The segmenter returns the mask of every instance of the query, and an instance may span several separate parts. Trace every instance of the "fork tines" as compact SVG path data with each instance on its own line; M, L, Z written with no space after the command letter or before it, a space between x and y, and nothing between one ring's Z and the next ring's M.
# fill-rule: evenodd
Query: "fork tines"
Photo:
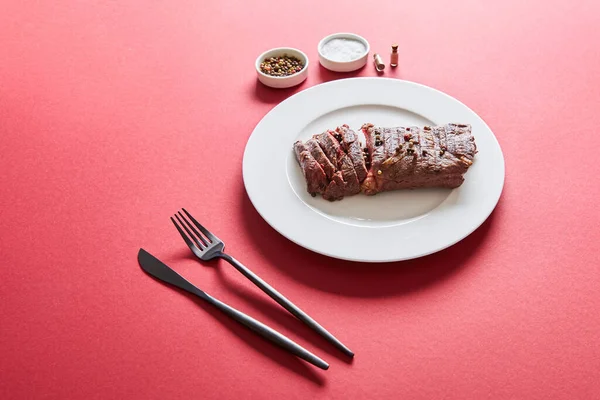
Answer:
M187 215L183 215L180 210L174 215L177 221L172 217L170 218L173 223L188 246L191 248L196 245L200 251L208 247L215 242L219 241L218 238L205 228L184 208L182 208L183 212ZM182 230L182 226L185 231Z

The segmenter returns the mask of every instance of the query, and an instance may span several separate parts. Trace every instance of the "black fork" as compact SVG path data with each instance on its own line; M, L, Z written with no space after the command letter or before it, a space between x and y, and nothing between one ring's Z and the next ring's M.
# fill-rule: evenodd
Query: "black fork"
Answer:
M224 253L225 243L218 238L203 226L186 210L182 208L185 215L178 211L171 220L181 235L187 245L197 258L204 261L208 261L217 258L221 258L227 261L242 274L285 309L301 321L313 329L349 357L353 357L354 353L329 332L280 293L255 274L241 263L228 254Z

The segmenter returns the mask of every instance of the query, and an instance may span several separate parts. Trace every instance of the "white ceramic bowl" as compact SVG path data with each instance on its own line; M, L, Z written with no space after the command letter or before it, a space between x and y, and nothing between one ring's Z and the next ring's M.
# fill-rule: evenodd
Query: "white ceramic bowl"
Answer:
M332 71L339 72L347 72L354 71L363 67L367 62L370 50L370 46L367 40L360 36L352 33L335 33L324 38L319 42L318 47L319 60L322 66ZM364 44L367 50L359 57L351 61L335 61L325 56L322 51L323 45L329 41L336 38L341 39L351 39L356 40Z
M256 59L255 66L259 81L267 86L275 88L288 88L300 84L307 78L309 61L305 53L295 48L282 47L272 49L265 52ZM261 63L267 58L283 56L284 55L292 56L301 60L304 65L302 70L292 75L286 76L273 76L263 73L260 69Z

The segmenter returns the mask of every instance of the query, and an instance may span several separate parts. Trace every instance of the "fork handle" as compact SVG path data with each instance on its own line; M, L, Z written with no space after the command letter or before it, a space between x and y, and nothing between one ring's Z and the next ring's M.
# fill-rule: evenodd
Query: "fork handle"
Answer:
M289 312L318 333L349 357L353 357L354 353L334 336L304 312L284 296L259 277L237 260L228 254L222 253L219 256L228 262L254 284Z
M320 368L326 370L329 368L328 363L285 336L257 320L205 293L203 298L211 304L224 313L264 338L283 348L291 353Z

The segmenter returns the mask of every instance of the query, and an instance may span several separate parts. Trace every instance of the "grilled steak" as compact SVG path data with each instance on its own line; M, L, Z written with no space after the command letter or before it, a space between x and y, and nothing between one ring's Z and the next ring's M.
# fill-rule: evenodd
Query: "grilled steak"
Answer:
M303 174L307 183L307 191L314 197L318 193L323 193L329 184L325 173L317 161L315 160L306 147L300 140L294 143L294 150L298 161L303 172Z
M338 163L338 159L340 152L343 153L340 144L336 139L331 133L331 131L326 131L322 133L314 136L313 136L329 160L333 165L337 167Z
M371 124L364 124L362 130L366 139L366 146L364 150L357 135L347 124L317 135L303 143L299 141L294 144L295 155L306 179L308 192L314 196L318 193L330 201L339 200L348 195L358 194L361 190L369 196L385 191L426 187L441 187L454 188L460 186L464 180L463 176L473 162L476 148L470 125L456 124L420 128L415 126L403 127L376 127Z
M353 163L351 159L346 153L338 140L336 132L332 131L326 131L318 135L315 135L314 138L317 142L329 160L336 168L336 170L341 172L344 184L344 195L352 195L360 192L360 182L355 171Z
M306 142L306 146L310 152L313 157L320 165L329 179L334 175L336 171L336 167L331 163L321 148L318 143L313 137Z
M340 170L345 184L345 195L351 195L359 193L361 189L360 186L360 182L354 169L354 166L350 157L341 151L339 158L338 165L338 170Z
M338 171L332 177L331 181L325 190L323 194L323 198L330 201L340 200L344 197L345 193L345 184L342 177L342 173Z
M370 195L389 190L429 187L443 187L454 188L460 186L464 180L463 175L471 165L476 151L476 146L469 125L448 124L444 126L418 128L411 127L379 128L367 123L362 129L365 135L371 159L371 166L367 176L361 185L365 194Z
M343 125L335 129L336 131L341 137L341 146L350 158L352 162L359 182L363 181L367 175L367 168L366 168L364 156L361 144L356 133L350 129L348 125Z

